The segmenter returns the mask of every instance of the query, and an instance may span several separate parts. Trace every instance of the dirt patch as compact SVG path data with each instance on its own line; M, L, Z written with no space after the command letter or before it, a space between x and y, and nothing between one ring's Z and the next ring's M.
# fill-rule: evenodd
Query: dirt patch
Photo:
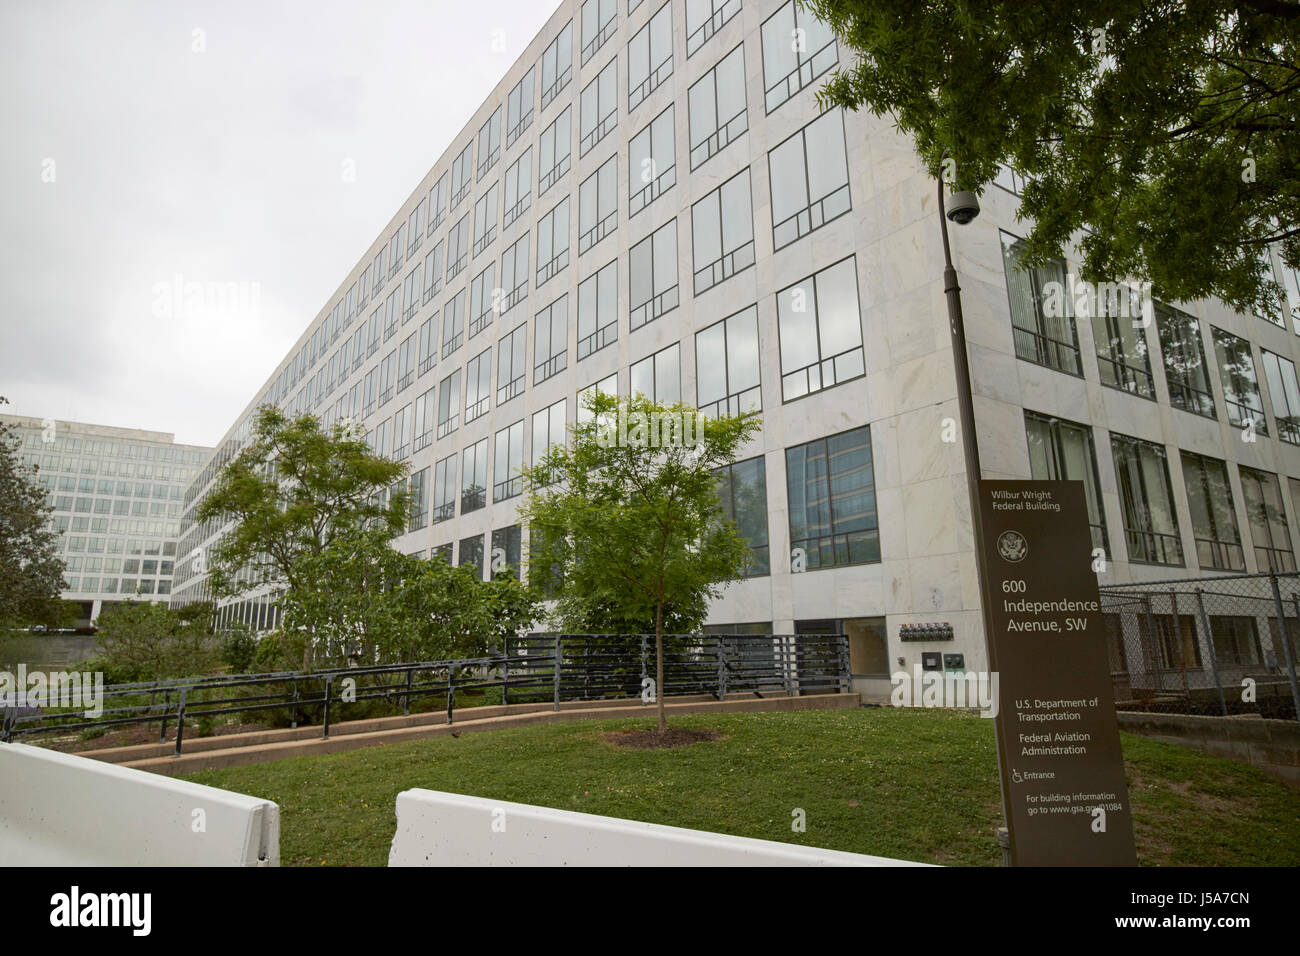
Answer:
M62 752L79 752L150 743L160 743L157 727L136 726L87 739L73 738L58 738L42 741L35 739L32 743ZM232 723L213 726L212 736L218 736L259 731L267 729L264 725L253 723L237 724ZM174 719L168 726L167 741L175 741ZM186 727L186 740L199 736L194 728Z
M618 748L643 750L652 749L668 749L684 747L697 743L725 739L725 735L710 729L670 728L662 734L655 730L631 730L606 732L601 735L605 741Z

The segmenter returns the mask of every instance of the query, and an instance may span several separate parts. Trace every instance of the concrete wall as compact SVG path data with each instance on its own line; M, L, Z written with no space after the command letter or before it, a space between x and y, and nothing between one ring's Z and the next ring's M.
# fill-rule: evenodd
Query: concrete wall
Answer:
M1120 729L1167 742L1179 744L1246 763L1300 788L1300 723L1243 716L1233 717L1120 712L1118 716Z
M389 866L813 866L924 866L900 860L807 847L454 794L418 789L401 792L396 799L397 827L390 853Z
M23 744L0 744L0 866L279 866L279 807L270 801Z

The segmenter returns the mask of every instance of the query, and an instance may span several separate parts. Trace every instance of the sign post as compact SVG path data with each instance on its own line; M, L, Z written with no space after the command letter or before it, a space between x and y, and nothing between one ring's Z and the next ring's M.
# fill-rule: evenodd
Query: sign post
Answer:
M1135 865L1135 846L1096 577L1093 571L1088 516L1082 482L980 480L978 504L983 531L984 595L991 661L996 662L998 686L997 726L1003 797L1013 865Z

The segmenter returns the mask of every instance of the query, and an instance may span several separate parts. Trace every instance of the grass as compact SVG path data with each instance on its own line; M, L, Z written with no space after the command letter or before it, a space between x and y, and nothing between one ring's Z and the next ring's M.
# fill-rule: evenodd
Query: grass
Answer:
M854 710L675 716L673 726L718 729L726 738L671 751L619 750L601 739L605 730L653 726L644 719L559 723L401 743L355 751L194 773L188 779L273 800L281 806L281 860L286 865L385 865L395 825L394 802L398 791L418 787L828 848L953 865L998 865L1001 858L993 837L1000 813L992 723L968 712L863 708ZM1123 740L1140 862L1147 865L1300 865L1300 793L1250 767L1185 748L1124 734ZM799 808L806 814L806 832L792 832L792 813Z

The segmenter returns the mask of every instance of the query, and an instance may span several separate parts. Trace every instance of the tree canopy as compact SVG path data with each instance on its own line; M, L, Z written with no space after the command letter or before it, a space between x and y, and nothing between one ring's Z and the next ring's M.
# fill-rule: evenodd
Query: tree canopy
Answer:
M13 426L0 424L0 629L37 624L56 625L64 622L67 615L61 596L65 566L60 554L59 536L51 521L53 508L46 491L38 481L38 469L22 465L16 445ZM9 403L0 395L0 405Z
M979 191L1007 164L1024 178L1021 212L1030 221L1024 261L1038 266L1062 254L1078 231L1087 228L1079 248L1084 279L1095 281L1150 280L1155 297L1186 301L1213 295L1242 310L1280 314L1279 292L1267 254L1271 244L1288 267L1300 267L1300 143L1296 126L1300 100L1300 4L1278 0L1198 0L1194 3L1151 3L1146 0L1066 0L1043 5L999 0L807 0L804 4L831 27L841 42L840 66L817 93L823 103L891 117L934 173L952 172L956 187Z
M391 537L405 530L408 503L406 493L392 488L407 474L407 466L375 454L360 434L342 423L326 431L314 416L306 415L291 419L274 406L263 406L256 415L251 442L221 469L213 488L198 508L196 520L231 524L205 562L215 594L224 598L257 586L295 587L303 584L296 565L300 556L321 554L337 536L354 535L359 528L381 525Z
M702 624L707 600L720 594L722 584L740 576L750 560L750 549L735 524L722 516L716 470L733 462L738 451L761 428L757 412L706 420L688 405L662 405L639 395L626 401L595 392L584 401L586 413L573 428L571 442L553 445L536 465L522 469L528 494L519 514L530 525L529 580L549 582L562 617L651 624L656 637L656 694L661 732L666 726L663 704L663 638L666 613L675 613L687 623Z

